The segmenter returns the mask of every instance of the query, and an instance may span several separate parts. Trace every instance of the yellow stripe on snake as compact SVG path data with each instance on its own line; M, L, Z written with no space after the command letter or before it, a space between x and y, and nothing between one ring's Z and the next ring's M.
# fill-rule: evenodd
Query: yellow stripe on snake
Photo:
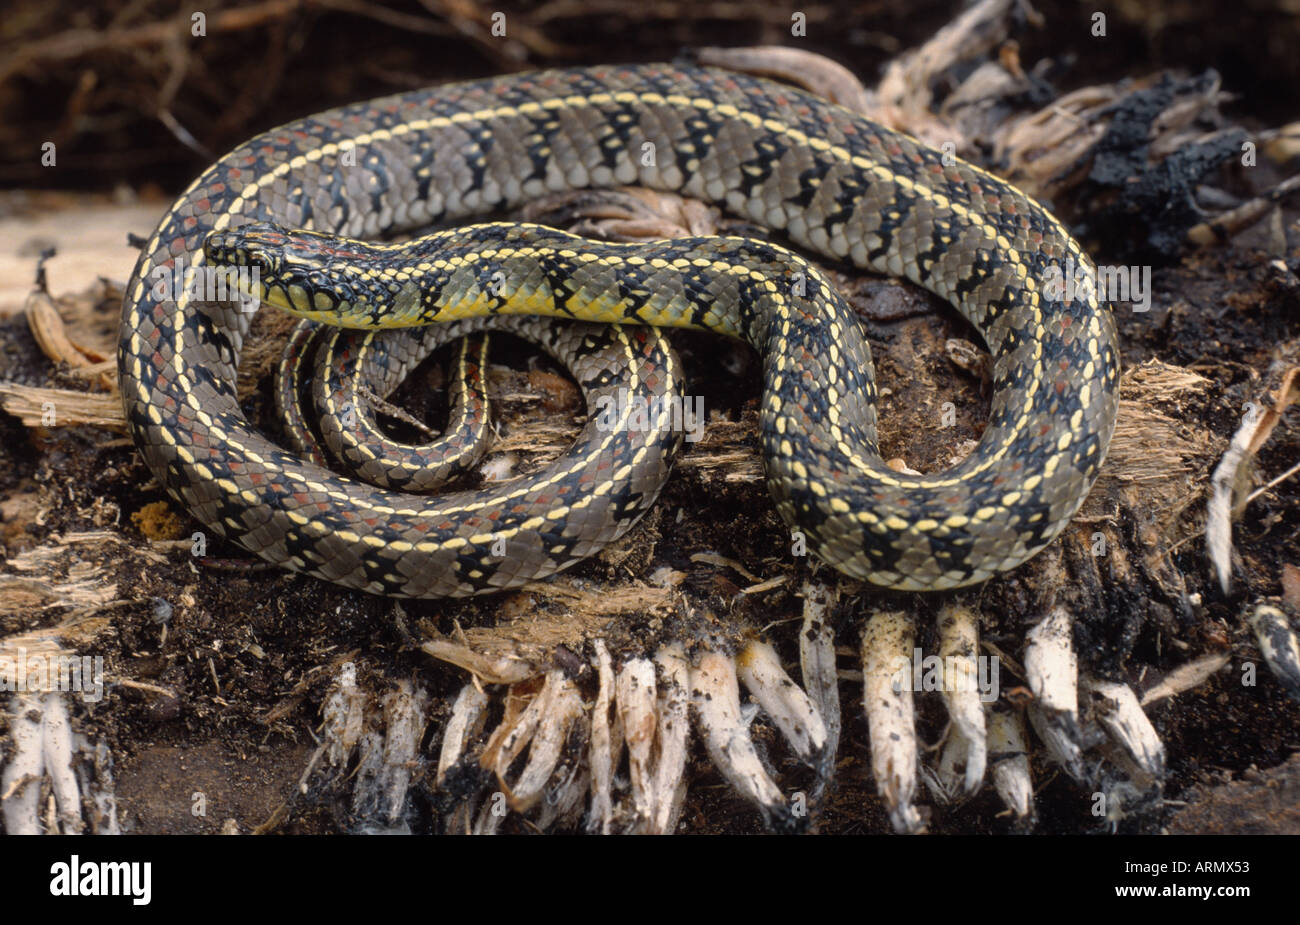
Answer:
M1009 184L834 105L778 84L718 70L647 65L552 71L431 89L333 110L263 134L214 163L176 202L144 249L125 298L119 355L120 387L135 440L150 468L199 521L271 562L365 591L407 597L462 596L513 587L568 567L624 533L653 502L670 468L676 434L596 413L617 394L664 402L680 394L680 372L656 325L702 328L747 341L762 355L761 437L769 485L779 512L816 555L845 574L897 589L932 590L972 584L1021 564L1051 541L1076 512L1097 476L1114 429L1119 364L1113 319L1086 285L1065 296L1048 285L1069 267L1092 268L1081 248L1048 212ZM356 328L436 324L426 329L338 333L333 351L389 372L406 369L440 343L471 330L510 330L533 337L571 368L588 394L589 422L575 446L545 471L498 486L434 497L366 484L286 451L253 429L235 400L235 369L251 315L239 302L198 302L156 283L182 256L187 263L237 265L255 272L254 295L300 316ZM825 258L905 277L951 302L982 334L994 358L990 421L974 453L946 473L905 476L883 464L876 445L875 386L869 348L851 308L809 263L782 246L738 238L693 238L626 246L593 241L538 226L499 223L452 228L403 245L364 242L501 212L547 193L633 184L682 193L784 233L793 243ZM601 322L594 327L523 315Z

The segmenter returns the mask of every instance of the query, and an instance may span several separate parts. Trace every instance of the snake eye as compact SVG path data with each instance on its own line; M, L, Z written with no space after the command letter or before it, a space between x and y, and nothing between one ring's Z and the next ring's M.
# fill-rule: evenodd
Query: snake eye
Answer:
M271 259L267 256L258 252L249 252L246 263L260 275L265 276L270 276L273 271L273 265Z

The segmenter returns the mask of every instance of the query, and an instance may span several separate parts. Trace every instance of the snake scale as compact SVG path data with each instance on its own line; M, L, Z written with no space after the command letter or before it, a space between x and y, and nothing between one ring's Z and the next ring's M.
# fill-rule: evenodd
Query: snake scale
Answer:
M623 355L625 380L653 399L681 389L670 348L651 324L701 327L746 340L763 355L761 438L770 489L781 514L815 554L844 573L899 590L934 590L972 584L1019 565L1053 540L1079 507L1103 463L1117 413L1119 361L1113 319L1088 286L1058 298L1044 284L1054 272L1093 265L1064 228L1044 208L1004 181L809 94L761 79L706 68L640 65L556 70L435 88L335 109L264 133L217 161L177 200L143 250L125 297L119 355L119 383L136 445L156 476L200 522L273 563L366 591L408 597L462 596L513 587L564 568L625 532L652 501L667 474L674 440L641 428L587 426L574 448L549 469L519 481L434 498L368 485L280 448L252 428L235 399L234 376L251 315L238 305L177 298L151 285L156 274L176 261L242 263L265 273L258 295L302 316L363 328L456 319L457 332L524 325L543 340L565 325L516 313L606 322L572 329L570 363L601 347ZM778 231L824 258L905 277L949 301L982 334L993 356L991 418L974 452L947 472L921 476L893 471L878 456L871 352L849 307L805 261L779 245L736 238L698 238L631 246L589 241L537 226L488 224L435 233L402 249L362 241L489 216L549 192L633 184L682 193ZM587 392L616 386L612 369L593 372ZM376 345L401 332L369 332ZM325 240L283 228L345 236Z

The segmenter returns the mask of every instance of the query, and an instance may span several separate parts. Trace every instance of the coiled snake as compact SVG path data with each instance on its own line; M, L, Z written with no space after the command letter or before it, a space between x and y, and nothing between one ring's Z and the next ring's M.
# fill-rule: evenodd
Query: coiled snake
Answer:
M549 469L517 482L435 498L413 495L339 476L282 449L252 429L234 397L235 369L251 316L238 302L200 302L154 284L175 261L244 264L261 274L257 296L308 317L379 326L461 318L454 332L493 327L529 331L569 364L606 352L584 382L590 407L602 387L663 399L680 386L670 351L655 328L605 326L553 335L554 321L509 317L520 312L606 322L702 327L745 339L763 355L761 434L769 483L779 511L812 551L842 572L893 588L927 590L969 585L1018 565L1049 543L1078 508L1097 476L1115 424L1119 364L1113 319L1086 284L1064 295L1049 288L1070 266L1093 266L1064 228L1038 204L996 177L801 91L724 71L645 65L561 70L436 88L336 109L263 134L214 163L174 204L143 251L125 298L119 355L120 386L135 442L157 477L201 522L270 561L354 588L397 596L459 596L508 588L562 569L625 532L654 499L670 466L673 436L593 416L575 447ZM994 358L990 421L974 453L939 475L905 475L888 468L877 455L871 354L851 310L804 260L777 245L734 238L700 238L633 246L597 243L536 226L490 224L437 233L404 249L287 233L279 226L370 239L495 213L551 191L630 184L681 192L777 230L820 256L905 277L948 300L981 332ZM385 331L363 342L384 358L412 348ZM617 379L609 351L623 359Z

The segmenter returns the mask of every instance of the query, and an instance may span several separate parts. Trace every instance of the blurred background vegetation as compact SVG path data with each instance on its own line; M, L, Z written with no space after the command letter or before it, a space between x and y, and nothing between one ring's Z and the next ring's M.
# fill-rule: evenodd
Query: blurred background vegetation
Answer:
M883 62L930 37L963 8L958 0L826 0L785 4L747 0L238 0L223 2L158 0L6 0L0 31L0 187L99 191L173 193L216 156L260 130L338 104L446 81L555 65L671 59L687 46L788 44L830 55L873 84ZM1060 91L1173 66L1196 72L1216 67L1242 113L1269 124L1295 120L1300 82L1300 0L1121 0L1117 3L1037 0L1018 38L1025 65L1050 58L1046 76ZM41 146L51 140L58 148L58 171L41 167ZM1092 36L1092 16L1107 14L1107 38ZM791 36L792 14L804 15L807 36ZM505 37L492 35L494 15L504 14Z

